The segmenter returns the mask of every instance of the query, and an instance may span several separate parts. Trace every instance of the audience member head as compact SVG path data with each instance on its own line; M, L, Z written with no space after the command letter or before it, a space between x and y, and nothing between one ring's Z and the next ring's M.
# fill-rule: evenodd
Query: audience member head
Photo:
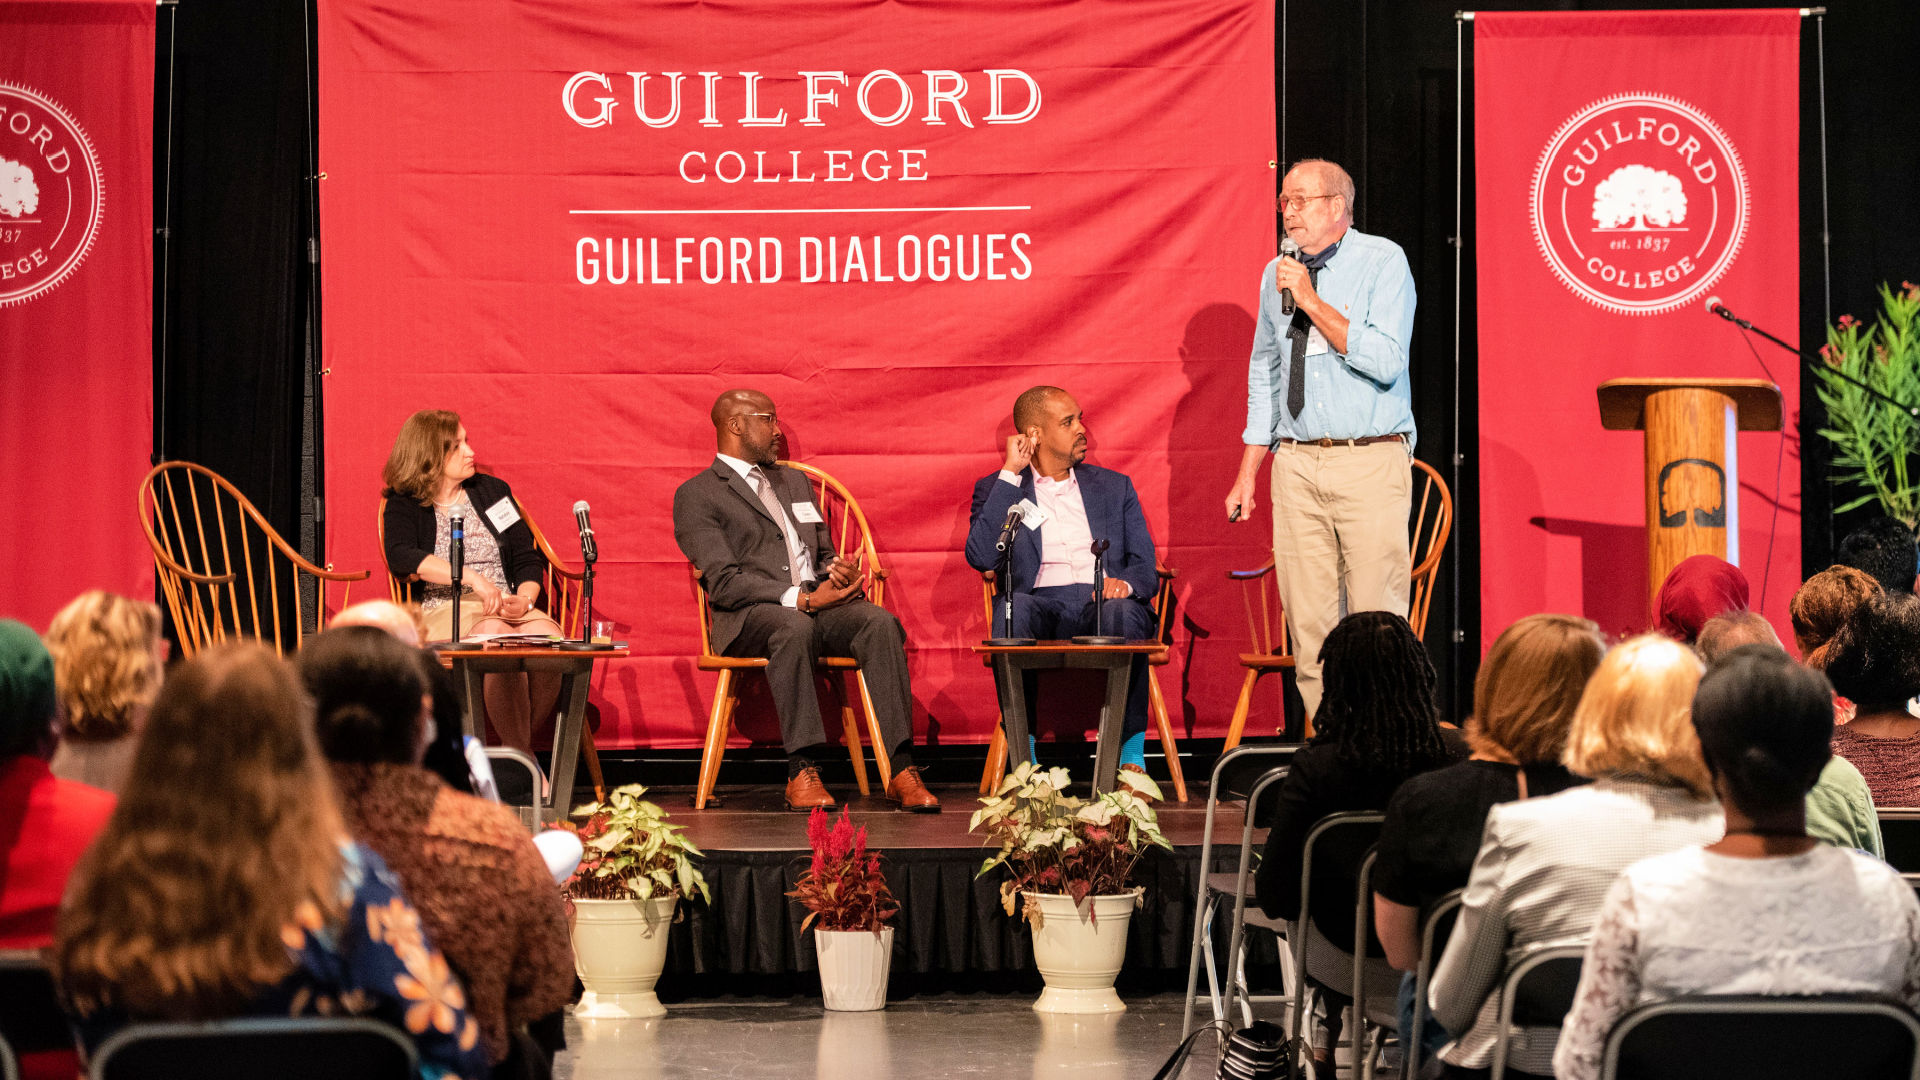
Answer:
M1805 664L1822 670L1827 664L1833 638L1855 610L1883 591L1878 582L1862 570L1837 564L1808 578L1790 600L1789 612L1797 648Z
M1838 564L1859 569L1870 575L1889 593L1913 593L1917 571L1920 572L1920 553L1913 530L1904 523L1891 517L1882 516L1873 519L1850 533L1841 541L1836 558Z
M776 448L781 442L775 404L768 395L753 389L734 389L722 393L716 400L710 412L710 418L715 428L717 449L720 453L760 467L777 463Z
M1590 678L1571 721L1563 762L1571 772L1593 779L1616 777L1637 779L1683 788L1699 798L1712 798L1712 789L1690 719L1691 704L1703 667L1692 650L1666 637L1647 633L1611 648Z
M1444 761L1447 753L1437 728L1436 673L1424 646L1403 617L1382 610L1351 614L1330 631L1321 649L1323 697L1315 718L1316 741L1336 744L1342 757L1362 766L1408 775Z
M1878 595L1856 608L1831 641L1825 671L1835 690L1855 703L1862 714L1904 710L1909 700L1920 695L1920 598L1910 593Z
M40 637L24 624L8 619L0 619L0 761L24 754L44 754L51 746L57 709L54 667L50 656Z
M1785 651L1777 634L1764 616L1750 610L1717 615L1702 626L1694 644L1695 650L1704 664L1711 665L1720 655L1746 645L1764 645Z
M155 700L115 811L74 873L56 937L53 957L64 995L75 1009L115 1006L132 1015L183 1020L217 1017L241 1010L262 988L279 982L294 966L283 935L289 923L313 925L338 915L344 826L311 730L311 707L291 666L258 644L234 643L215 647L175 667Z
M296 659L299 674L315 705L315 730L321 750L330 761L354 763L418 763L432 732L430 690L421 668L420 651L407 646L383 630L366 626L331 628L305 642Z
M396 438L383 471L383 480L391 496L410 498L424 506L431 504L450 468L463 465L471 475L471 451L466 445L465 430L458 414L447 410L420 410L406 420ZM462 452L462 460L454 461L456 452Z
M1709 555L1696 555L1684 560L1674 567L1660 587L1655 601L1659 632L1691 645L1704 624L1716 615L1747 610L1749 602L1749 583L1743 572L1723 559Z
M1796 663L1777 645L1748 644L1723 653L1702 676L1692 705L1692 720L1706 764L1721 797L1752 821L1804 814L1804 799L1830 757L1833 726L1832 687L1821 673Z
M81 742L114 740L132 733L158 691L163 677L167 645L161 634L161 615L156 605L97 590L84 593L58 612L43 638L55 664L56 691L65 716L62 738Z
M406 645L417 648L425 642L428 630L417 606L399 604L386 600L372 600L352 605L338 613L329 625L329 629L358 626L372 627L385 631Z
M1590 620L1562 614L1538 614L1519 619L1500 634L1484 658L1474 683L1474 715L1467 732L1468 743L1480 754L1526 765L1559 762L1564 751L1569 723L1587 683L1606 651L1598 626Z

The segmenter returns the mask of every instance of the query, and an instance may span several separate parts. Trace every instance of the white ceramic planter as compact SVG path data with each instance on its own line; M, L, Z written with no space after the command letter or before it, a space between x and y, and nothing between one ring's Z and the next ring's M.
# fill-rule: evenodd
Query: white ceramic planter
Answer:
M573 948L577 972L586 988L573 1013L582 1018L625 1019L663 1016L667 1011L653 990L663 969L676 900L672 896L647 900L574 900Z
M1118 1013L1127 1008L1112 987L1124 960L1128 927L1138 893L1087 897L1076 907L1070 897L1062 895L1025 894L1028 903L1037 903L1042 919L1033 930L1034 958L1047 987L1032 1008L1042 1013Z
M855 1012L885 1009L894 928L884 926L878 935L863 931L814 931L824 1004L827 1010Z

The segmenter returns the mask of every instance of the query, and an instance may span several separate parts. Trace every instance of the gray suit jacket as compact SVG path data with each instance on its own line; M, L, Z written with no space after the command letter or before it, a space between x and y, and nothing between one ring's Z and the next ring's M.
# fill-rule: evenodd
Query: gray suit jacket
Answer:
M750 484L717 458L709 468L682 484L675 492L673 518L676 543L701 574L711 605L710 645L716 653L723 652L740 631L746 609L756 604L779 604L782 594L791 586L788 549L781 525L769 514ZM783 506L812 505L817 523L793 522L800 540L811 549L816 572L834 557L826 524L806 476L792 469L772 465L765 469Z

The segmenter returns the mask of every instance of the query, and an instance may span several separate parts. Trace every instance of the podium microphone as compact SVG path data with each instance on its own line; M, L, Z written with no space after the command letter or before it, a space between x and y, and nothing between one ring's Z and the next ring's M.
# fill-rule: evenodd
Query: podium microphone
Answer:
M1282 240L1280 247L1280 253L1283 257L1297 260L1302 248L1289 237ZM1292 315L1295 309L1295 302L1291 289L1281 289L1281 313L1287 315Z
M1021 523L1025 516L1023 507L1017 504L1010 508L1008 515L996 542L996 552L1002 552L1006 551L1010 543L1017 525Z
M1722 303L1718 296L1710 296L1705 300L1704 305L1706 311L1711 314L1716 315L1745 329L1752 330L1753 326L1749 321L1739 317Z
M586 500L578 500L573 506L579 537L584 568L582 578L580 601L582 607L579 639L555 642L553 647L563 651L593 651L603 647L593 641L594 608L593 599L597 545L595 534L590 523L590 507Z
M579 500L573 506L580 537L583 561L589 564L597 561L597 546L594 532L590 524L590 507L586 500Z

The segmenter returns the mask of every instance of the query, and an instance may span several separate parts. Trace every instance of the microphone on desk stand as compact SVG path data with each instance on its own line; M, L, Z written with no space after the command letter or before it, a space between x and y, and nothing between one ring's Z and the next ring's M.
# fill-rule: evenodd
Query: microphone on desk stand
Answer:
M1104 634L1103 617L1105 568L1104 570L1104 556L1110 545L1109 540L1099 539L1092 542L1090 549L1094 556L1094 602L1096 619L1095 634L1077 635L1071 639L1074 644L1089 645L1117 645L1125 643L1125 638Z
M573 507L579 534L583 565L582 602L584 610L580 639L556 642L554 648L564 651L590 651L605 647L593 641L593 592L596 564L598 555L596 535L590 524L590 505L584 500L578 500Z
M464 557L464 518L460 515L451 515L450 520L450 538L449 551L450 583L452 590L451 637L449 641L437 644L436 648L448 651L468 651L482 648L482 643L462 641L462 581Z

